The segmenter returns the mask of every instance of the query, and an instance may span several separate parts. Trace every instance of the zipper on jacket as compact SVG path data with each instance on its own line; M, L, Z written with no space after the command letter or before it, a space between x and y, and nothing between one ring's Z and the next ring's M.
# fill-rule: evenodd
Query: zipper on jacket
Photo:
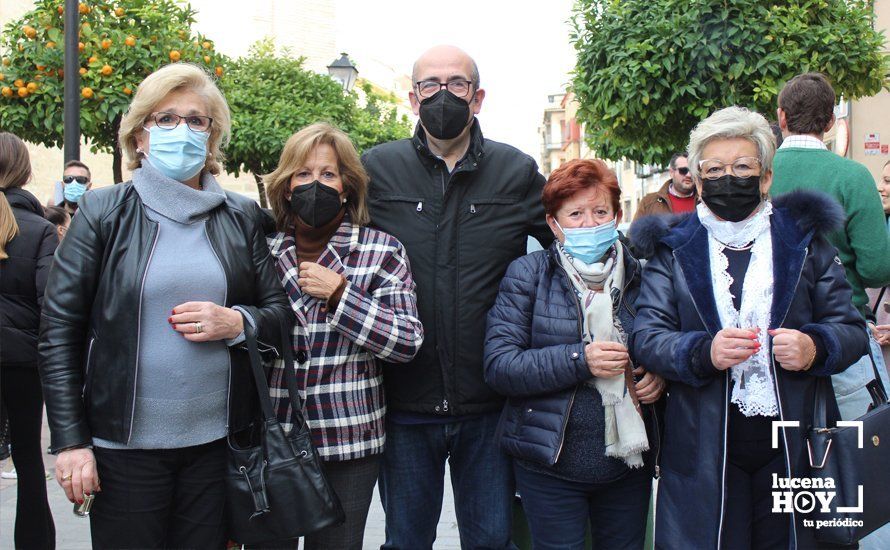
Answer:
M417 203L416 210L418 212L422 212L423 208L423 204L421 200Z
M728 419L730 399L730 378L727 372L724 370L724 382L725 392L724 407L723 430L723 448L721 486L720 494L721 498L721 508L718 530L717 549L721 547L726 505L725 506L726 492L726 479L728 446Z
M213 244L208 228L208 224L211 218L208 218L204 224L204 232L211 250L219 265L224 277L225 283L225 288L223 306L228 303L228 297L229 283L227 274L224 266ZM226 411L226 433L228 434L230 423L230 405L232 377L232 371L231 356L227 345L228 373ZM248 322L245 318L243 322Z
M443 399L442 406L443 406L443 410L444 412L448 412L449 410L449 404L447 399Z
M564 267L557 263L558 267L564 274L569 284L569 290L573 298L577 314L577 327L579 336L583 344L584 337L583 335L582 314L580 301L574 289L568 274ZM577 383L571 395L567 410L562 423L560 435L560 441L556 453L554 457L553 464L557 462L563 448L564 444L566 428L577 391ZM581 358L586 362L586 357Z
M133 427L135 416L136 399L138 384L139 362L139 352L141 344L141 313L144 295L144 289L148 271L158 240L160 227L158 223L151 221L154 225L154 236L148 259L142 276L137 313L137 334L134 380L130 424L126 444L129 445L132 437Z
M474 204L471 204L470 206L470 210L469 210L471 214L475 214L476 213L476 209Z

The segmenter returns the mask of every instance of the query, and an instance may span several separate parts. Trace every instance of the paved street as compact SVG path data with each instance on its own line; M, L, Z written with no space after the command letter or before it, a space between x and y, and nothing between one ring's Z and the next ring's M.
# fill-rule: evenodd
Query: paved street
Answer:
M57 547L61 550L85 550L90 548L89 520L76 517L72 512L72 506L65 497L63 492L54 479L49 479L48 486L51 506L56 524L56 535ZM3 479L0 482L0 549L13 548L14 521L16 502L16 481ZM458 549L460 547L450 483L446 483L446 493L434 548L444 550ZM370 511L364 542L364 549L377 549L384 541L384 514L378 497L375 492L375 498ZM52 472L54 467L54 457L50 455L43 455L47 472ZM43 448L47 448L49 440L47 425L44 421ZM2 471L8 471L11 467L11 461L7 460L2 463Z

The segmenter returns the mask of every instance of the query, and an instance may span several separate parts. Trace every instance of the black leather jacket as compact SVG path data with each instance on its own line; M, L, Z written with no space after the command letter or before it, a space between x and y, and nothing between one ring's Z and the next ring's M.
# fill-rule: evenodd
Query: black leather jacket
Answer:
M158 234L158 224L145 216L144 207L131 182L86 193L57 254L47 284L39 338L40 370L51 433L51 452L90 443L93 436L125 443L131 434L138 366L140 309L144 277ZM280 323L293 323L292 313L270 255L260 223L260 208L251 200L229 192L225 203L212 210L206 225L209 240L224 269L227 285L226 306L240 305L249 311L256 323L258 339L276 348L280 347ZM230 346L231 367L227 426L234 431L249 424L257 392L251 378L247 351Z

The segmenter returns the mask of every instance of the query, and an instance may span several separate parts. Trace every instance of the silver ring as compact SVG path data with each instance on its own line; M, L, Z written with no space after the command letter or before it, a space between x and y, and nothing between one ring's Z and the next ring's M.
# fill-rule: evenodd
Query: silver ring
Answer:
M196 334L199 334L203 332L203 330L202 326L200 322L195 322L195 328Z

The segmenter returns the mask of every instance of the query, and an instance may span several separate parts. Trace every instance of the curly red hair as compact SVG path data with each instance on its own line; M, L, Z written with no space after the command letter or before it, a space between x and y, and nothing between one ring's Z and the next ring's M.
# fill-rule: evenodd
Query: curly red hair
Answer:
M565 201L579 192L591 188L595 188L608 197L616 214L620 211L620 197L621 193L616 174L600 159L575 159L564 164L552 172L543 189L542 202L546 213L554 217Z

